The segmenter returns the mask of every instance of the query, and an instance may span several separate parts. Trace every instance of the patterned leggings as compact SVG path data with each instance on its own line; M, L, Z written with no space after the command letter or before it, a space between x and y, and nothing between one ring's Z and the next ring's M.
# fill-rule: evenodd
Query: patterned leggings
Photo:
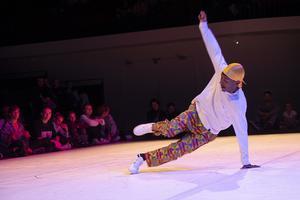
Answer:
M187 110L182 113L170 121L168 120L163 121L153 124L153 129L156 136L162 135L170 138L175 136L182 132L186 132L180 140L169 145L165 147L152 151L145 153L145 156L147 164L150 167L158 166L170 161L175 160L180 157L197 149L201 146L209 142L215 140L216 136L205 129L198 116L195 103L192 103Z

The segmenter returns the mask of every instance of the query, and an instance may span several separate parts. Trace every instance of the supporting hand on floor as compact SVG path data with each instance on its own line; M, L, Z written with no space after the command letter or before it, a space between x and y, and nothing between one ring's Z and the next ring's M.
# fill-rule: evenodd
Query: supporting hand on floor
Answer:
M258 168L261 166L257 165L248 164L246 165L242 165L244 166L240 169L247 169L254 168Z

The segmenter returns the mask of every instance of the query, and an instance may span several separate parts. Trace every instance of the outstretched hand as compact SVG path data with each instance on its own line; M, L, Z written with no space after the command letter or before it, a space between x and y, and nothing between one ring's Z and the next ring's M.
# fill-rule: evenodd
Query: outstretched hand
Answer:
M207 16L205 12L206 11L203 11L201 10L198 16L199 21L202 22L207 22Z
M242 165L244 166L240 169L247 169L254 168L258 168L261 166L257 165L248 164L246 165Z

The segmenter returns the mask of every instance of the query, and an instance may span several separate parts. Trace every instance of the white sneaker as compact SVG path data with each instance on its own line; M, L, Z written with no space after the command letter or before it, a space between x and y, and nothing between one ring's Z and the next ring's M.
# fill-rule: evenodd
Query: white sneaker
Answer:
M137 157L137 158L134 163L130 165L129 170L131 174L138 174L139 172L139 167L143 164L144 160L139 154Z
M133 133L137 136L140 136L148 133L152 133L153 132L152 127L152 125L155 123L148 123L146 124L142 124L137 126L133 129Z

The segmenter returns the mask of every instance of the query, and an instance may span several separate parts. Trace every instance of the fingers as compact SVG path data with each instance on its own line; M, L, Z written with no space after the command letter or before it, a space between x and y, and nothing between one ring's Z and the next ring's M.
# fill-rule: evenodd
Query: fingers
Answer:
M205 11L201 10L200 12L200 16L203 18L205 15L206 14Z
M201 22L207 21L207 17L205 11L201 10L198 16L199 21L203 21Z

